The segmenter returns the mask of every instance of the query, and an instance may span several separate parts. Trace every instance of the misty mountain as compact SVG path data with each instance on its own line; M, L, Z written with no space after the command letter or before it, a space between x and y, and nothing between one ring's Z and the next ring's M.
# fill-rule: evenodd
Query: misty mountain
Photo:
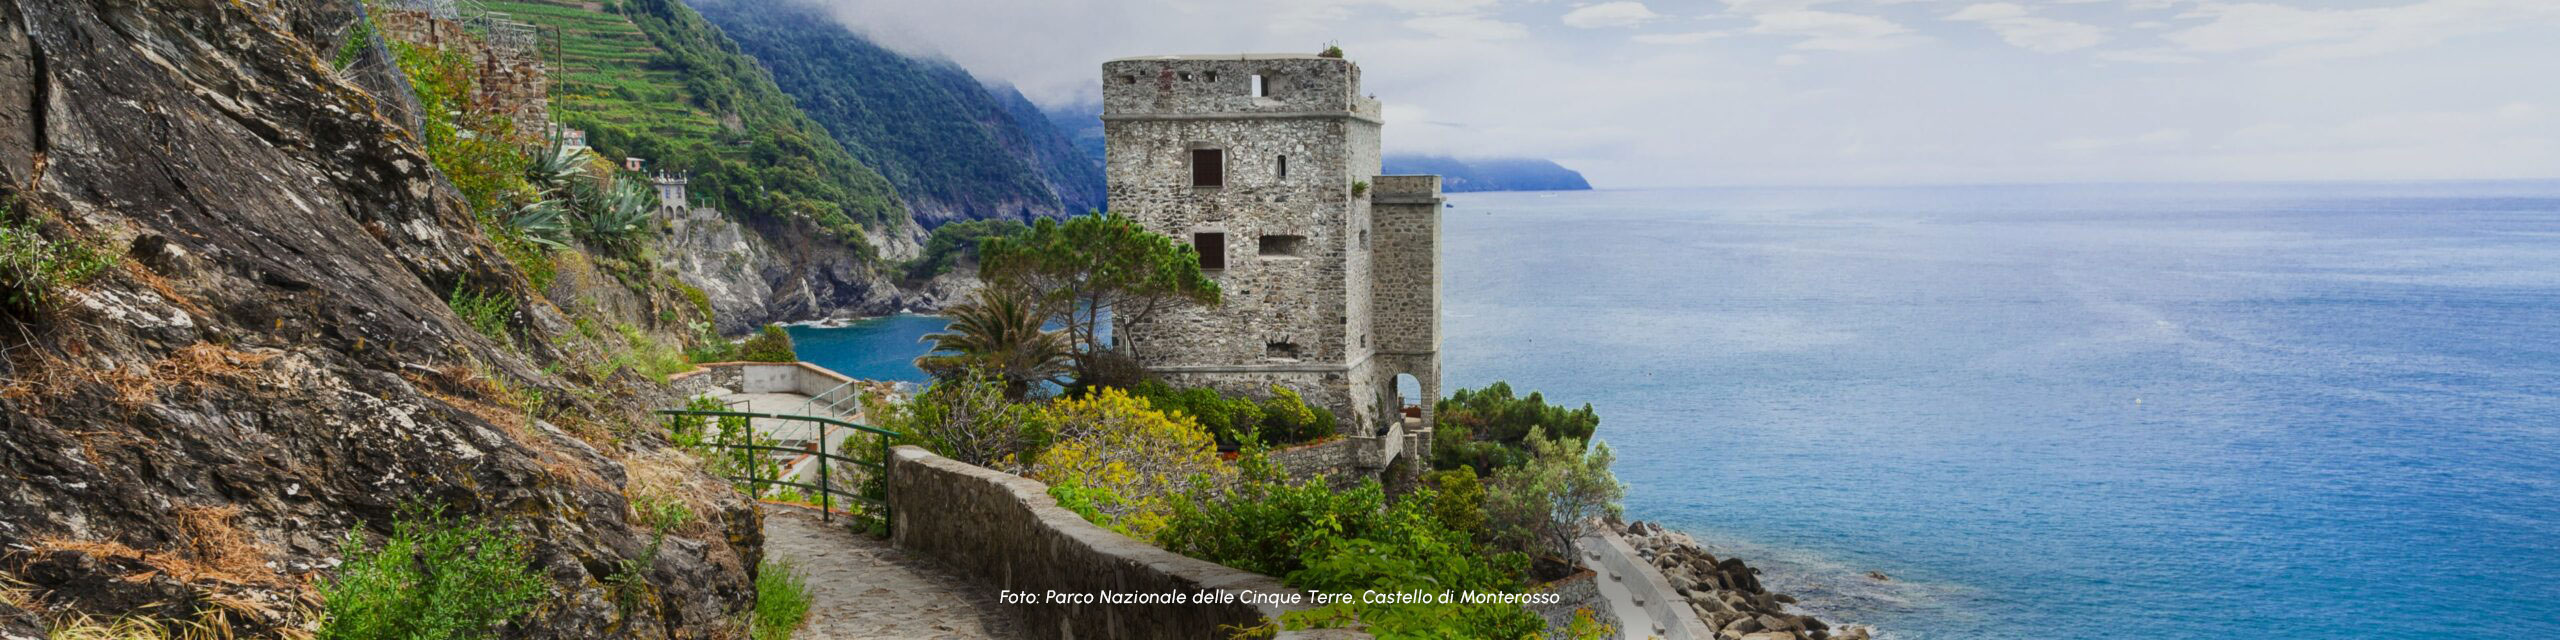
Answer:
M1010 87L991 88L961 67L942 60L911 57L884 48L840 24L833 16L797 4L740 0L688 0L693 7L771 73L773 82L855 157L884 175L906 200L917 221L928 228L959 220L1059 216L1102 207L1104 196L1100 166L1085 160L1036 108Z

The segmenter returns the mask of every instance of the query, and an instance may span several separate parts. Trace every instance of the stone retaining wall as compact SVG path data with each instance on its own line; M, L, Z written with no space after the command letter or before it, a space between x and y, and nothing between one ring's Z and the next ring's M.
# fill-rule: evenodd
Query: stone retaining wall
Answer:
M693 370L669 375L669 383L682 397L689 398L710 392L713 388L745 393L788 392L817 397L852 381L849 377L806 362L779 363L759 362L704 363Z
M1056 505L1041 482L945 459L918 447L901 446L891 453L887 486L893 515L892 541L898 547L932 557L985 582L985 588L1036 593L1162 593L1281 594L1300 593L1272 578L1182 556L1101 528ZM1304 607L1237 602L1222 604L1015 604L1032 637L1075 639L1156 638L1182 640L1231 637L1233 628L1259 625L1285 611ZM1281 638L1369 638L1364 634L1330 631L1320 635L1284 633Z

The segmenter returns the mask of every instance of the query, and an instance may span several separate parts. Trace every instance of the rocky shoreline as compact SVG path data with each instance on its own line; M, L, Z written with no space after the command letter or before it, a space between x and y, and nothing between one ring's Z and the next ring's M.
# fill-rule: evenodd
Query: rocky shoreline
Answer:
M1611 522L1608 526L1634 548L1641 557L1661 571L1668 582L1686 598L1692 610L1723 640L1869 640L1872 630L1859 624L1835 628L1812 616L1785 612L1785 606L1796 601L1788 595L1766 591L1757 577L1759 571L1736 558L1717 558L1689 535L1639 520L1625 523Z

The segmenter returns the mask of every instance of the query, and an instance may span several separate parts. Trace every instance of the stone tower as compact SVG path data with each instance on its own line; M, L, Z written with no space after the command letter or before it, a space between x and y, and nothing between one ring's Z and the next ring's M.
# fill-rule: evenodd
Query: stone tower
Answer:
M1188 307L1163 313L1147 324L1115 327L1115 334L1146 366L1173 382L1265 397L1277 384L1333 411L1367 463L1382 466L1402 453L1427 454L1432 398L1439 397L1437 252L1439 176L1381 176L1380 104L1360 93L1360 67L1344 59L1304 55L1244 54L1126 58L1103 64L1107 179L1111 210L1199 249L1204 269L1224 291L1224 304L1213 308ZM1400 375L1409 391L1398 394Z

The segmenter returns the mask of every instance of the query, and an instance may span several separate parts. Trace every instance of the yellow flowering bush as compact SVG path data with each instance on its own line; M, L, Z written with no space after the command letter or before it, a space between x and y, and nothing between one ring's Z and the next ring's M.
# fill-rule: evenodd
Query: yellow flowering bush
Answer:
M1059 398L1041 409L1046 420L1055 431L1055 444L1039 454L1028 475L1054 486L1051 492L1064 505L1097 523L1139 539L1150 539L1170 518L1172 498L1198 483L1223 483L1234 477L1234 469L1218 457L1213 437L1186 414L1170 414L1154 409L1147 400L1113 388L1101 388L1082 397Z

